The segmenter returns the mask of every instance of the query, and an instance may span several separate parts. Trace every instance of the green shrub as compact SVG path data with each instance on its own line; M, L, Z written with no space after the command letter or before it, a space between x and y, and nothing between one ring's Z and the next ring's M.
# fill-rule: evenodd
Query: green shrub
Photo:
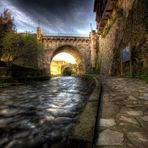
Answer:
M104 26L104 30L102 36L103 37L105 37L108 33L110 30L112 26L112 24L106 24L105 28Z
M92 74L100 74L100 64L98 63L97 62L91 73Z
M116 15L114 16L110 16L110 18L112 21L113 22L109 24L105 24L107 25L105 26L102 34L102 36L104 39L110 30L112 26L116 20L118 18L123 16L123 8L119 7L117 7L116 10Z
M123 8L119 7L117 7L116 10L116 17L122 17L123 15Z
M123 72L122 74L118 75L116 75L124 78L137 78L142 79L146 81L148 84L148 70L146 70L142 72L135 72L132 74L129 72Z
M123 72L121 75L121 77L128 78L132 78L133 77L131 73L129 72Z
M138 78L143 79L148 83L148 70L146 70L142 72L136 72L133 74L133 78L134 77Z

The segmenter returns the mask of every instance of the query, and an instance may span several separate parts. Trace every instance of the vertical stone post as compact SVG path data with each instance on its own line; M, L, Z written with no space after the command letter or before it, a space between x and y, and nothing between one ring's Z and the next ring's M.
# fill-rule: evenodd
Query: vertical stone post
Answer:
M49 70L48 55L48 51L46 51L45 48L43 54L39 57L38 62L39 70L40 68L43 72L45 76L49 76ZM42 32L40 27L37 27L36 30L36 37L38 42L41 43L42 47L43 49L44 47L44 42L42 38L43 37Z
M40 41L42 40L42 32L40 27L37 27L36 30L37 40Z
M90 43L91 57L91 63L93 70L95 67L96 62L95 64L96 58L96 47L97 49L96 45L96 41L97 37L96 38L97 34L95 30L92 30L90 33Z

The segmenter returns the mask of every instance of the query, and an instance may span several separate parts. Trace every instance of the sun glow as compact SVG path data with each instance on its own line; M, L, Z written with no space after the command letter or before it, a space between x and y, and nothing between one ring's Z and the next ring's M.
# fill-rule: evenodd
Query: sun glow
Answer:
M55 76L56 75L62 75L63 74L63 70L64 66L68 65L73 66L71 65L76 65L76 61L74 57L71 55L65 52L61 52L63 53L60 53L55 56L54 57L52 60L50 67L50 69L51 75Z
M76 64L76 61L74 57L67 53L63 52L64 53L60 53L56 55L53 59L54 62L54 60L59 61L57 60L61 61L64 61L68 63Z

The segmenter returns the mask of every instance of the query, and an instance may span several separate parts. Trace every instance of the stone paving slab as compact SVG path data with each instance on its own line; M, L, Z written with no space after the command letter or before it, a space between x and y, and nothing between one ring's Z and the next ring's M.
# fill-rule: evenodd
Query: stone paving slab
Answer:
M100 122L99 125L99 126L106 127L111 127L116 125L115 120L113 119L107 119L101 118L99 122Z
M98 127L98 136L96 144L96 148L148 148L148 84L141 80L136 79L118 78L112 77L104 79L99 77L99 78L102 82L104 91L103 92L101 103L101 108L98 121L99 119L100 121Z
M112 146L121 145L122 147L123 143L123 139L124 141L123 134L123 133L115 131L108 129L107 129L103 131L99 134L98 142L97 140L97 145L102 145L100 146L104 145L102 146L106 145L111 145Z
M146 122L148 122L148 116L144 116L140 118L142 118L142 120L144 120Z
M132 144L136 146L134 147L139 146L137 147L142 147L147 148L148 144L148 137L147 133L141 132L130 132L128 133L127 134L127 138L132 142L130 143L134 143Z

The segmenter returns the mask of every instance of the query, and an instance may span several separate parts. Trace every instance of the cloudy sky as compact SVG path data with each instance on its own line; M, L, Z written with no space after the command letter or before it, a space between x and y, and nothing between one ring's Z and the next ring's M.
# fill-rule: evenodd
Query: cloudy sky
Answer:
M35 28L39 23L42 28L44 34L64 33L65 34L88 34L91 29L90 24L92 24L92 28L95 29L95 15L93 11L94 0L0 0L0 13L2 13L4 9L4 8L8 8L14 17L16 28L18 32L22 32L26 31L33 32L35 31Z

